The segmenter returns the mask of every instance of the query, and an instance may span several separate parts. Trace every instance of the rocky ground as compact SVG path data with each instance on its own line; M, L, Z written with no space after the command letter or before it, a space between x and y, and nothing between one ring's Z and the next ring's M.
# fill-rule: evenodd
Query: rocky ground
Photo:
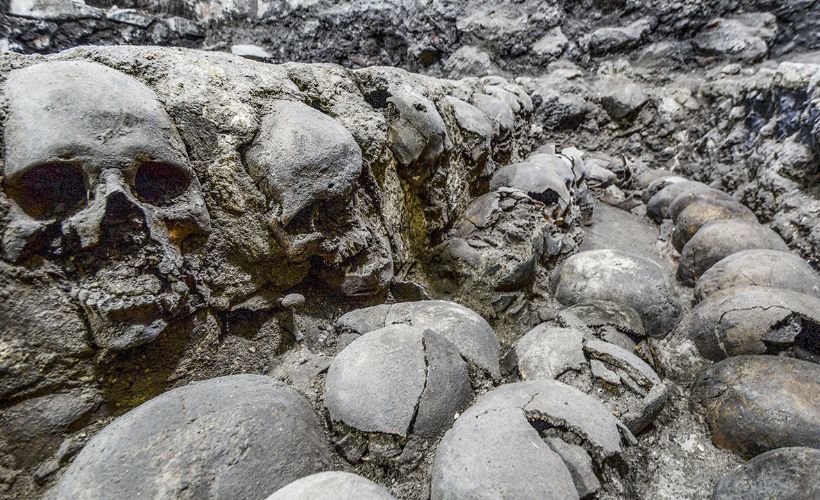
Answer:
M0 209L0 494L4 498L701 498L812 498L820 494L820 276L817 271L820 248L820 5L815 1L548 2L514 1L127 1L11 0L0 19L0 123L3 151Z

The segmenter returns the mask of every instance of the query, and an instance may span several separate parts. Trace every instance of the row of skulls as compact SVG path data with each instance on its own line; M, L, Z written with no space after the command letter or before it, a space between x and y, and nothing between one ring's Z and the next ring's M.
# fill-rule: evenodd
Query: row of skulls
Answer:
M117 350L126 349L152 341L167 328L169 318L192 311L197 280L186 261L183 240L192 235L208 235L212 226L203 191L175 125L152 89L134 78L100 64L82 61L51 61L11 71L6 82L4 95L8 108L4 128L3 190L9 201L2 236L2 256L7 262L28 265L32 256L44 256L70 270L71 293L85 312L97 345ZM248 172L263 192L280 207L271 228L289 256L300 253L299 245L310 246L310 234L289 242L284 228L315 200L334 201L348 195L362 168L362 153L351 134L332 118L301 103L277 101L261 122L260 130L246 156ZM296 142L304 153L297 158L286 156L288 144ZM329 177L336 182L321 182Z
M211 234L213 209L209 215L206 197L177 128L153 90L138 80L104 65L85 61L48 61L10 72L5 85L6 114L4 126L5 158L2 181L9 208L0 221L3 260L26 266L42 257L63 267L71 293L83 309L98 347L126 349L155 340L173 318L188 314L207 301L210 291L191 262L202 262L190 255L187 237ZM300 269L319 261L320 278L346 295L362 295L384 288L393 275L392 242L380 218L363 215L369 208L356 208L354 188L363 173L363 152L351 133L336 119L300 101L276 100L265 102L257 133L241 154L246 173L267 200L266 224L282 258ZM387 97L388 138L393 157L401 167L420 163L429 172L445 150L452 147L446 126L434 103L413 88L391 85ZM459 128L483 139L477 149L486 150L492 138L512 130L514 115L521 106L532 110L526 94L517 96L489 83L475 98L475 106L450 97ZM474 155L470 162L480 164L487 160ZM209 301L222 307L224 301Z

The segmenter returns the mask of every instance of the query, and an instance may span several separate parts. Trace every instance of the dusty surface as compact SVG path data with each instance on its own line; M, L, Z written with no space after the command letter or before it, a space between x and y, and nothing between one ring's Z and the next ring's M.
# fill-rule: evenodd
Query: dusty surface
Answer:
M296 390L276 411L314 413L321 428L310 431L323 459L287 476L253 452L255 443L241 422L203 424L209 439L170 441L164 449L148 449L132 465L142 474L155 474L146 464L162 463L169 478L184 473L186 459L201 468L201 485L182 484L173 496L223 498L232 484L206 479L230 471L271 476L242 495L262 499L285 482L321 469L358 473L333 480L401 498L454 498L468 494L600 498L709 498L719 481L808 481L797 468L772 468L745 461L776 446L817 446L820 343L816 304L820 247L820 4L815 0L775 4L767 1L558 2L514 1L203 1L12 0L0 15L0 142L3 150L0 206L0 495L4 498L67 498L66 491L89 491L105 474L84 474L90 453L124 425L165 433L154 407L190 383L242 372L279 380ZM774 279L743 254L757 252L788 270ZM486 463L491 472L471 491L460 473ZM518 343L530 331L566 334L567 346L535 334ZM292 488L333 488L310 476ZM299 426L284 421L279 431L290 436ZM564 264L581 266L570 276L560 276ZM544 469L559 479L542 483Z

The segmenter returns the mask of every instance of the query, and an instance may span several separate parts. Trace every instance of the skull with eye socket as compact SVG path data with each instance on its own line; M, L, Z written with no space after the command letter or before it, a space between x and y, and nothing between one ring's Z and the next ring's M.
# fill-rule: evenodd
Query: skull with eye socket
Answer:
M31 257L42 257L62 265L67 283L86 316L96 345L117 351L146 343L157 337L174 317L191 311L194 281L180 243L191 234L208 234L211 223L197 178L191 168L180 136L152 90L135 79L97 63L69 61L43 63L11 72L4 90L9 109L5 126L5 157L3 189L12 203L2 238L4 260L12 262L37 262Z

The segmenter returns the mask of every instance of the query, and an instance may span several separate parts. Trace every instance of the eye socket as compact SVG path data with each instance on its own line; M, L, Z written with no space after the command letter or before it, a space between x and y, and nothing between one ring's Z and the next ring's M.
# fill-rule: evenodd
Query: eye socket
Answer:
M134 183L135 193L140 200L156 206L167 206L173 204L175 200L187 192L191 179L190 174L181 168L167 163L147 162L140 165L136 173Z
M40 219L61 218L74 212L83 207L87 204L87 189L85 176L81 168L75 164L64 162L55 162L31 167L9 184L6 189L7 193L25 213L34 218Z

